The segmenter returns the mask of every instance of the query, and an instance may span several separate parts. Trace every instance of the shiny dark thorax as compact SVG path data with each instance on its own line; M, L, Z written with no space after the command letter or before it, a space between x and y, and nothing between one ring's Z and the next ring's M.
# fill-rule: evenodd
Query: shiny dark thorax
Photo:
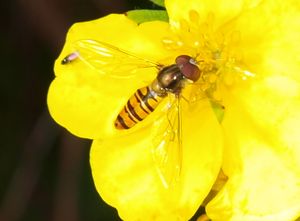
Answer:
M153 91L162 97L167 96L167 92L173 93L175 94L179 94L183 86L184 82L184 76L181 72L178 66L179 65L174 64L173 65L167 66L160 70L155 80L151 83L150 88Z
M150 113L154 111L163 98L167 96L168 93L172 93L178 96L183 88L186 81L193 82L197 81L200 76L200 71L194 60L189 56L185 55L181 55L176 58L175 64L163 67L159 72L155 80L148 86L138 89L129 99L127 103L121 111L117 117L115 124L116 129L128 129L132 127L140 121L146 118Z

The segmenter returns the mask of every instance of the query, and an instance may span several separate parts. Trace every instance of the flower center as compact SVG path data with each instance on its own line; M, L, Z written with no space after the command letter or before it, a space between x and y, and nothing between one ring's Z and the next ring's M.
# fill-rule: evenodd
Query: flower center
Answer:
M209 13L205 19L199 17L198 12L191 10L188 19L182 19L178 22L174 21L170 21L173 34L172 37L165 37L162 41L166 49L174 51L177 55L186 54L194 57L202 73L202 76L197 83L201 92L197 92L197 94L201 94L214 101L221 104L222 102L222 94L220 90L220 84L230 85L237 83L236 78L240 78L241 80L245 80L249 77L253 77L254 75L248 71L245 71L237 65L241 63L241 58L230 51L240 40L239 32L232 30L231 32L227 30L228 33L223 33L220 28L216 29L214 26L214 13Z

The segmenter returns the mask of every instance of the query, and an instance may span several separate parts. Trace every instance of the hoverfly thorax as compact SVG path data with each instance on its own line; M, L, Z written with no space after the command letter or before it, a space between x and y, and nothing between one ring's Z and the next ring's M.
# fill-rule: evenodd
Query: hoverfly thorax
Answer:
M181 89L183 85L183 83L184 77L179 68L176 64L172 64L174 65L167 66L160 70L155 80L152 82L151 87L156 93L163 97L167 95L167 92L169 92L177 94Z
M194 82L198 80L200 76L200 71L196 63L190 56L186 55L181 55L177 57L175 61L176 63L169 66L167 66L160 70L155 81L151 85L153 90L157 93L163 95L161 96L166 96L167 92L172 92L170 93L178 94L180 93L182 88L183 88L186 81L187 80Z

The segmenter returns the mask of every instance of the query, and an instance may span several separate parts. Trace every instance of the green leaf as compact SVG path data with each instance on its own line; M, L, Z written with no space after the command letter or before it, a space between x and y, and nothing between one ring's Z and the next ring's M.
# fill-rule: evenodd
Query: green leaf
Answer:
M159 6L164 7L165 7L164 0L150 0L150 1Z
M151 10L144 9L140 10L132 10L127 12L126 15L131 19L138 23L138 24L149 21L156 21L154 20L164 21L168 22L169 19L166 11L164 10Z
M222 122L224 115L224 110L225 110L224 106L221 105L221 104L211 101L211 105L216 117L217 117L217 118L220 124Z

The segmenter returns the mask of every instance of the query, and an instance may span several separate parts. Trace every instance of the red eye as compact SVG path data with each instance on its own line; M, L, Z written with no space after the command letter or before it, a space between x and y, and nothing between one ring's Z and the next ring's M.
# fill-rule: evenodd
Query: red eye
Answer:
M184 76L186 78L193 81L194 82L198 80L200 76L201 71L200 70L192 61L193 61L191 57L187 55L181 55L177 57L175 61L178 66L180 70Z

